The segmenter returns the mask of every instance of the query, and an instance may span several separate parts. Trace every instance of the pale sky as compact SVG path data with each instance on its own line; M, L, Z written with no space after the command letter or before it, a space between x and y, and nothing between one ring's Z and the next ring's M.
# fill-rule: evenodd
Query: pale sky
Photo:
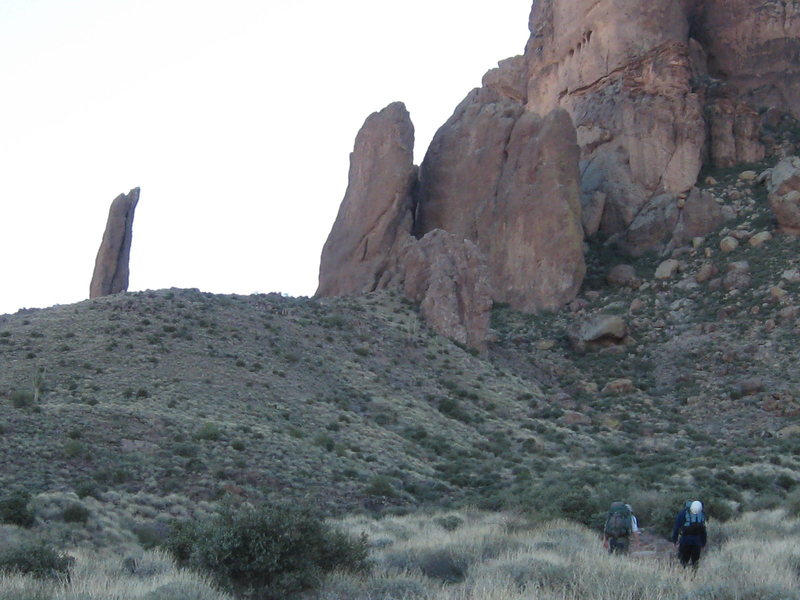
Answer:
M320 254L346 188L349 157L357 132L368 115L394 101L404 101L416 128L416 162L420 162L434 133L464 97L498 61L524 51L531 0L337 0L0 0L0 314L85 300L112 199L138 185L142 191L134 218L129 290L196 287L205 292L242 294L280 292L295 296L312 295L316 289Z

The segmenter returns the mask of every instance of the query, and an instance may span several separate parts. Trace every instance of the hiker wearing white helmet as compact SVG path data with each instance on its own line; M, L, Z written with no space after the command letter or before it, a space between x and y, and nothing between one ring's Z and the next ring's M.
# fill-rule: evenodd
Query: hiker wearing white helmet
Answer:
M690 564L693 568L697 568L701 552L707 541L706 528L706 519L703 504L697 500L686 502L683 508L676 517L671 541L678 547L678 555L681 565L685 567Z

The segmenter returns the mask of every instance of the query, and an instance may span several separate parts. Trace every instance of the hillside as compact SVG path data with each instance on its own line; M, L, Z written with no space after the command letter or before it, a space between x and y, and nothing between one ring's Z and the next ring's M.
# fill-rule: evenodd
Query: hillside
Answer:
M676 253L677 271L668 279L654 278L661 258L624 259L605 246L589 248L587 278L580 297L568 310L534 316L495 305L492 320L495 340L483 356L428 331L413 305L388 291L349 299L286 298L280 295L222 296L191 290L165 290L123 294L0 317L1 488L32 492L40 525L56 524L72 542L126 543L173 518L209 513L220 500L239 502L291 498L321 505L333 513L403 511L421 506L470 504L492 509L520 506L544 515L563 514L588 522L616 494L653 506L673 497L703 496L712 515L728 518L742 506L768 508L780 505L799 480L797 303L800 292L800 240L775 233L762 186L732 170L714 172L705 186L736 216L721 230ZM597 313L621 317L629 329L624 342L578 351L568 333ZM724 275L729 263L749 262L750 285L727 289L720 283L696 283L696 273L708 262ZM87 524L63 525L62 508L78 501L89 509ZM611 267L624 261L635 269L636 279L614 286L606 279ZM727 253L718 248L724 237L739 237L739 247ZM774 236L758 246L747 241L766 230Z

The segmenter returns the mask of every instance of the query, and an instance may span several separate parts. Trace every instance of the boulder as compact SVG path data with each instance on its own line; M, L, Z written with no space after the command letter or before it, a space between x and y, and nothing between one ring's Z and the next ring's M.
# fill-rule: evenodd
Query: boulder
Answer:
M634 267L627 264L619 264L611 268L607 277L608 283L613 286L628 287L633 287L638 286L639 281Z
M90 298L94 298L127 291L129 280L129 262L132 239L132 228L135 210L139 200L140 190L137 186L127 194L121 194L113 200L110 208L106 226L96 258L94 270L90 286Z
M748 241L749 245L752 247L759 247L768 241L772 240L772 234L768 231L762 231L752 236Z
M784 232L796 235L800 234L800 157L792 156L781 160L768 174L766 181L770 206L777 219L779 228Z
M661 280L670 279L680 271L681 266L679 261L674 259L669 259L659 264L655 272L654 278Z
M396 102L369 116L356 137L355 146L350 158L349 182L335 222L322 250L317 296L339 296L370 292L387 286L397 275L397 256L410 235L413 221L412 191L416 176L413 160L414 130L408 112L402 103Z
M427 324L438 333L473 348L484 351L488 339L492 302L488 272L483 255L473 242L437 229L411 244L403 260L403 290L406 297L420 303L420 311Z
M719 246L721 251L728 253L733 251L737 249L739 245L738 241L735 237L731 236L725 236L720 242Z
M728 291L736 289L738 290L747 288L751 286L750 266L747 261L738 261L727 264L727 270L722 282L723 287Z
M715 277L718 273L718 269L713 263L709 262L704 262L700 267L695 275L695 281L698 283L704 283L710 280Z
M631 380L626 378L621 378L610 381L602 388L601 393L604 395L621 395L630 393L636 390L635 386Z
M649 201L631 223L621 241L621 247L634 256L640 256L649 251L655 250L663 255L692 242L695 238L701 238L718 228L725 220L723 210L710 193L693 188L686 195L660 194Z
M599 314L578 322L568 329L567 336L573 348L579 351L608 347L624 343L628 335L628 326L620 316Z

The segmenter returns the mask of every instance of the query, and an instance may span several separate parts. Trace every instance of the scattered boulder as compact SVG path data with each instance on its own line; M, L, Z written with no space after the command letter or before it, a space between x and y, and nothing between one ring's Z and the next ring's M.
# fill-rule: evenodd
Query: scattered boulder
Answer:
M738 261L727 264L727 271L722 282L723 287L728 291L736 289L738 290L747 288L751 286L750 266L747 261Z
M772 286L769 290L769 295L773 300L778 301L784 301L788 299L789 293L784 289L778 286Z
M748 242L751 247L759 247L768 241L772 240L772 234L768 231L763 231L754 235L750 238Z
M638 298L634 298L631 302L629 307L628 312L632 314L639 312L644 308L645 308L646 304L642 299Z
M634 257L654 250L664 255L690 243L696 238L701 238L719 227L725 220L724 211L711 194L693 187L688 194L661 194L656 196L645 205L632 221L620 242L622 247Z
M636 275L635 269L632 265L624 264L619 264L611 268L607 277L608 283L613 286L628 287L634 287L638 286L639 281Z
M761 392L764 388L764 383L761 378L755 377L757 378L750 378L740 381L737 385L737 390L740 396L750 396Z
M756 179L758 175L755 171L751 170L747 170L741 172L738 177L739 181L751 182Z
M784 271L783 272L781 278L789 283L800 283L800 270L796 269L789 269Z
M704 283L710 280L715 277L718 273L718 269L713 263L709 262L704 262L701 266L698 271L695 275L695 281L698 283Z
M681 265L679 261L674 259L669 259L662 262L657 268L654 275L656 279L663 280L671 278L680 271Z
M577 323L567 331L567 336L574 349L578 351L608 347L625 343L628 336L628 326L620 316L599 314Z
M719 246L721 251L728 253L733 251L737 249L739 245L738 241L735 237L731 236L725 236L720 242Z
M96 258L94 270L90 286L90 298L95 298L127 291L129 280L129 262L132 239L132 228L135 210L139 200L140 188L133 188L128 194L120 194L112 203L110 208L106 226Z
M631 380L626 378L620 378L608 382L601 391L602 395L621 395L630 393L636 390L635 386Z
M583 413L571 410L566 410L562 416L561 419L562 422L567 425L591 425L592 421L591 417Z

